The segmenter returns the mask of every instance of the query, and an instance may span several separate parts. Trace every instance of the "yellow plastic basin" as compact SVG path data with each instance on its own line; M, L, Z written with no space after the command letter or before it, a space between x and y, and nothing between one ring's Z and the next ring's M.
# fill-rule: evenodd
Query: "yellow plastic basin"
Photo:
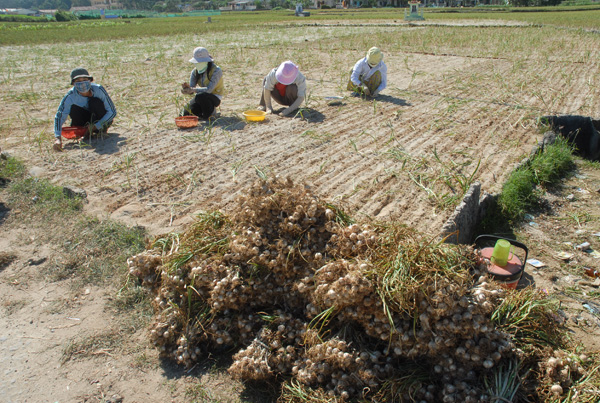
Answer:
M248 110L244 112L243 111L243 115L247 121L256 122L263 121L265 120L266 112L258 110Z

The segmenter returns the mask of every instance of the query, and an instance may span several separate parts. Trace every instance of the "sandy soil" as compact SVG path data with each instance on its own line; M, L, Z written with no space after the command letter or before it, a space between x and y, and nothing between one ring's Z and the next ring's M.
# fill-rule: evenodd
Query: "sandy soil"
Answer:
M51 45L3 48L2 62L13 67L3 75L0 91L3 100L1 148L26 161L32 174L84 189L88 196L87 213L146 227L152 235L181 230L197 211L228 208L259 171L306 183L325 199L344 206L353 216L402 221L434 237L451 213L455 204L441 206L438 200L461 193L444 185L442 179L452 172L468 176L482 163L474 176L486 191L497 192L510 170L540 139L535 120L540 115L566 113L600 116L600 103L597 94L598 46L573 39L572 56L525 54L515 45L515 55L482 56L450 48L433 53L407 44L402 51L386 52L389 86L375 102L351 97L344 90L349 68L367 49L356 39L375 32L394 35L403 30L422 30L426 27L398 23L378 26L302 26L288 28L283 45L277 43L277 30L257 33L254 38L219 36L130 40L87 44L87 53L104 57L80 57L77 48ZM0 292L3 309L0 318L1 400L9 402L78 402L82 401L179 402L204 394L200 401L251 401L239 384L203 368L188 373L159 362L142 329L127 337L129 341L116 349L90 348L63 364L60 360L69 343L96 335L109 335L117 321L109 304L115 290L84 289L71 293L68 282L46 283L37 276L55 258L52 246L41 244L27 228L3 223L0 251L18 256L0 274ZM65 141L64 153L51 153L52 121L57 105L68 88L67 73L77 64L85 65L109 91L120 113L108 136L79 143ZM216 121L179 131L172 120L185 99L175 89L189 77L188 53L199 43L206 45L223 69L228 90ZM240 112L258 105L261 78L271 68L289 57L299 63L308 80L310 96L301 115L291 118L272 115L263 123L245 123ZM524 232L533 245L532 256L547 263L547 268L529 272L537 287L562 290L582 282L582 274L572 267L571 280L564 278L569 268L556 259L556 226L566 222L543 216ZM597 350L598 322L571 297L565 310L576 335ZM584 181L593 189L578 209L598 217L597 170ZM42 59L48 72L42 89L31 85L32 66L39 67ZM596 218L585 226L593 248L600 246L590 234L598 231ZM344 96L339 105L329 105L325 97ZM556 195L555 213L569 205ZM581 286L597 292L598 281ZM327 40L355 35L350 42ZM564 232L560 239L578 241ZM194 388L200 378L201 393Z

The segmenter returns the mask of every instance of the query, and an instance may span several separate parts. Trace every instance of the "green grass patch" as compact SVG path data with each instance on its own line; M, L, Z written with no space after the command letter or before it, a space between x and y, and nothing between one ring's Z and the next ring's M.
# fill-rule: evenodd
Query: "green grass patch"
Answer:
M600 170L600 161L592 161L584 159L580 160L578 160L578 164L585 168L587 168L595 170Z
M63 216L81 210L83 205L82 199L77 197L73 198L64 194L62 187L53 185L46 179L28 177L18 181L13 181L8 188L9 192L9 202L13 208L17 208L21 211L21 215L30 218L38 217L40 213L46 214L59 215Z
M531 209L539 199L534 190L535 182L535 175L529 168L515 170L507 181L503 186L499 201L500 208L509 221L515 222L521 219L527 210Z
M573 149L564 138L559 137L555 143L545 148L543 153L539 154L532 160L531 169L535 177L535 181L538 185L545 186L553 184L560 180L568 172L574 167L573 154Z
M555 143L544 148L543 152L538 154L531 159L529 163L520 167L513 172L503 186L499 201L499 206L506 220L514 223L521 220L526 211L533 209L539 201L540 188L552 185L559 181L574 166L573 157L573 149L564 138L559 137Z
M145 240L145 231L138 227L131 228L112 220L106 220L102 221L96 218L82 216L63 236L62 244L65 258L57 264L51 275L52 280L62 280L68 278L75 279L74 286L88 284L103 285L110 282L125 283L127 274L126 259L144 250ZM124 294L130 302L140 299L139 292L136 296L135 290L132 295Z
M0 178L7 180L13 180L21 178L24 176L26 170L24 164L20 160L10 157L6 159L0 159Z
M561 137L553 144L545 148L543 153L537 154L529 163L514 170L503 186L501 194L489 207L486 215L476 230L476 234L485 234L489 233L509 235L514 237L512 226L523 218L526 212L530 211L538 206L541 194L542 188L554 185L570 171L574 166L573 148Z
M74 286L89 284L103 285L115 279L124 283L127 272L126 259L144 250L146 233L144 229L139 227L132 228L112 220L102 220L82 214L84 199L66 195L62 187L53 185L46 179L27 177L25 166L15 158L0 160L0 177L9 181L6 187L7 205L11 211L11 219L27 225L32 233L40 230L39 238L45 242L60 245L63 252L47 275L53 280L61 280L75 277Z
M0 177L6 186L8 191L8 203L11 209L15 209L20 211L20 219L27 221L34 218L47 217L49 220L56 216L63 216L71 214L82 209L83 203L82 199L77 197L70 197L65 194L62 187L53 185L46 179L30 177L26 177L26 169L23 163L17 159L13 158L9 158L5 160L0 160Z

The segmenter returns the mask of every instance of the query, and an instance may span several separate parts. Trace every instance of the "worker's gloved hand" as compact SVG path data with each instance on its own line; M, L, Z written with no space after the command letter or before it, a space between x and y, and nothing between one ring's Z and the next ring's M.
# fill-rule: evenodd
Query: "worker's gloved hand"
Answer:
M189 87L186 87L181 89L182 94L186 94L190 95L195 93L193 89Z
M296 109L287 108L285 109L280 113L284 116L288 116Z
M379 91L378 90L374 91L371 95L373 97L377 97L379 95Z
M368 87L367 86L363 86L362 88L364 95L368 97L369 96L371 96L371 93Z

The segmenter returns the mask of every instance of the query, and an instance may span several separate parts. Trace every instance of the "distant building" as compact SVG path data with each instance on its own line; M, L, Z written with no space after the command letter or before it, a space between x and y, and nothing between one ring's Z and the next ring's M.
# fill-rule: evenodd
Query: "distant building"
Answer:
M43 15L50 16L54 16L58 10L56 9L43 9L38 11Z
M2 14L12 15L16 15L35 16L39 16L41 15L39 11L27 9L17 8L6 8L8 9L4 9L4 13Z
M122 4L115 0L116 1L110 0L90 0L92 9L118 9L123 8Z
M313 4L315 9L316 8L318 9L322 7L322 6L326 6L330 8L336 8L336 4L341 2L337 1L339 0L314 0Z
M71 7L70 12L82 12L96 10L100 9L93 6L80 6L78 7Z
M256 10L256 6L254 2L252 1L243 0L241 1L233 1L226 3L229 5L226 7L219 7L219 10L224 11L249 11Z

